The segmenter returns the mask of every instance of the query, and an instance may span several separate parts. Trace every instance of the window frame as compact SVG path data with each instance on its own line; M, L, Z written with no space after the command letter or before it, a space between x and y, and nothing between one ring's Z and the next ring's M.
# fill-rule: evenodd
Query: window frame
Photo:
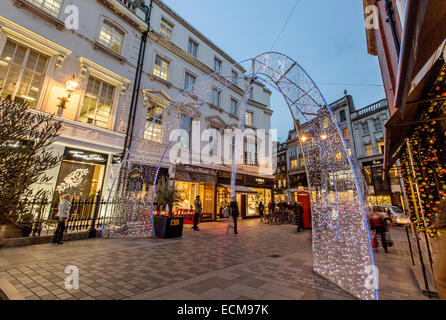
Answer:
M157 77L166 81L169 81L169 74L171 61L158 54L155 54L154 64L153 69L153 75L157 76ZM166 72L166 78L162 77L163 72L163 68L162 64L164 61L167 65ZM159 75L156 74L156 67L159 66L160 70L158 71L159 73ZM161 66L157 65L157 59L161 61Z
M119 98L119 87L115 84L103 79L102 79L95 74L90 73L85 80L82 97L79 102L79 108L78 114L76 118L79 122L86 124L91 125L97 128L108 130L112 130L114 125L115 115ZM95 118L93 119L93 123L91 123L80 120L84 103L86 96L87 92L88 84L91 78L94 78L100 81L100 88L99 92L102 93L103 84L105 83L109 85L114 87L112 104L111 102L108 122L106 127L99 126L95 124L97 112L99 104L99 97L98 97L95 108Z
M124 44L126 36L126 32L118 25L109 19L105 17L104 18L101 24L99 29L99 33L97 37L97 43L101 45L114 53L118 55L122 55L123 54ZM112 33L110 37L110 43L108 44L104 43L101 39L101 35L106 25L112 29ZM115 51L112 47L113 43L113 36L116 34L114 33L118 33L122 35L121 42L119 48L119 52Z
M361 131L363 136L371 135L370 134L370 130L368 122L362 122L361 127Z
M211 103L216 106L219 107L221 106L221 91L218 89L214 87L212 89L212 99Z
M254 119L254 113L251 111L246 111L245 120L245 126L252 127L253 127ZM250 120L250 121L247 120L251 119ZM249 117L247 116L250 115Z
M194 40L191 38L189 38L188 47L188 51L187 49L188 54L189 54L195 58L198 58L198 50L199 46L198 42ZM190 45L194 45L195 47L195 53L190 51L194 51L190 49L194 47Z
M9 41L16 45L14 52L14 57L16 53L18 46L23 46L26 50L23 60L19 68L18 76L17 81L11 94L11 100L14 101L17 96L18 91L23 79L24 73L26 69L31 70L26 67L31 51L34 51L40 55L46 56L47 60L44 69L41 74L41 80L39 90L37 94L33 106L30 108L37 110L40 104L41 97L43 96L43 92L45 87L46 79L48 75L49 68L52 58L52 56L46 53L36 49L28 44L17 41L12 38L6 37L4 44L1 48L0 52L0 56L3 55L5 49L8 42ZM6 72L4 81L6 81L9 74L11 70L11 65L14 59L8 63L9 65ZM3 91L4 84L0 83L2 87L0 91ZM32 74L37 73L33 69ZM31 86L31 82L28 84L28 88ZM30 88L27 89L29 93Z
M184 83L184 90L191 92L193 92L194 87L197 79L197 76L196 76L192 73L186 70L185 72ZM186 84L187 84L186 81L188 78L188 77L194 80L193 81L192 87L187 87Z
M221 73L222 68L223 64L223 61L216 57L214 57L214 71L217 73ZM218 68L216 67L219 66Z
M59 10L56 16L54 13L53 15L52 11L48 10L44 10L45 4L48 0L42 0L42 4L38 5L34 3L34 0L23 0L27 3L56 19L59 19L63 8L64 8L64 0L60 0L60 4ZM59 1L59 0L52 0L55 1Z
M231 103L230 101L231 110L231 114L236 116L237 114L239 103L240 102L236 99L232 97L231 98ZM233 111L233 108L233 102L235 102L235 107Z
M341 124L342 123L344 122L347 121L347 115L345 110L341 110L339 114Z
M164 136L165 132L164 127L164 114L161 114L161 116L157 118L157 120L148 127L147 127L149 120L149 111L154 109L156 113L152 114L152 120L149 121L151 121L159 115L165 108L165 107L159 105L154 103L150 103L147 108L145 116L146 118L144 126L143 139L145 141L146 141L154 143L163 144L164 140ZM159 126L160 134L159 140L154 140L153 137L154 139L155 126ZM150 137L152 138L148 138L149 136L149 129L150 131ZM156 111L161 110L158 112Z
M167 20L166 18L162 17L161 16L160 27L160 32L161 36L162 36L166 39L170 41L172 40L173 32L174 28L174 24ZM163 31L163 23L168 27L170 27L170 36L166 36Z

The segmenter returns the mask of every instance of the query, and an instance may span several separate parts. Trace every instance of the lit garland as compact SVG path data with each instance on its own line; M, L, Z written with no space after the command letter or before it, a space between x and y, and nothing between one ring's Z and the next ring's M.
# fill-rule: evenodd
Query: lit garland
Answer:
M404 183L409 202L409 208L411 221L416 225L417 229L423 232L426 231L433 239L441 234L434 226L433 223L438 212L438 207L442 199L446 198L446 132L439 121L433 120L429 122L428 120L446 116L446 101L441 100L428 103L421 107L423 111L418 118L419 121L427 121L420 124L415 127L409 139L410 146L412 151L416 178L416 186L410 177L413 177L409 153L406 149L402 157L403 164L402 173L404 179ZM446 67L444 64L433 86L433 90L427 98L432 99L446 97ZM420 198L419 200L416 188L419 190Z
M241 103L237 119L227 125L239 129L244 127L245 108L250 86L255 80L270 85L281 93L289 105L294 118L304 124L300 133L307 137L303 143L310 190L313 202L312 209L313 237L313 271L361 299L377 299L376 276L366 214L370 213L370 207L365 201L368 197L367 185L357 160L350 158L348 149L345 145L339 128L334 116L320 92L306 72L294 61L280 53L264 53L239 65L252 74L233 79L232 66L215 74L198 79L191 90L186 90L148 124L145 130L161 119L167 136L173 131L183 126L185 122L180 121L182 112L186 111L188 116L197 115L201 107L214 100L215 90L228 90L235 85L246 90L239 96ZM125 196L120 206L114 206L105 229L105 237L132 237L145 236L150 230L145 221L151 216L154 188L142 199L136 200L126 188L131 180L132 171L136 163L163 165L169 165L164 157L171 147L162 144L150 143L142 139L145 132L141 132L140 140L123 160L120 173L113 184L115 190L124 190ZM235 151L236 155L243 146L242 139L236 139ZM174 136L172 141L178 140Z

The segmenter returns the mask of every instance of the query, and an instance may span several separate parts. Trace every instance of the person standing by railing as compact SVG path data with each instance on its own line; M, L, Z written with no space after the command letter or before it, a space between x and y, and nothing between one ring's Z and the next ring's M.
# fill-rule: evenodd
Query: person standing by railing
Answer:
M65 229L65 224L70 215L72 197L68 194L62 197L59 205L58 220L58 225L54 235L53 242L53 243L62 244L63 236Z

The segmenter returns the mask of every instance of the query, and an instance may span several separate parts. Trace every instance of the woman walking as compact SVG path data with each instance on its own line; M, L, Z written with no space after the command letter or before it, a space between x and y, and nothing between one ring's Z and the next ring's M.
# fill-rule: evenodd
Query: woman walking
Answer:
M234 228L234 234L238 234L237 227L237 221L239 214L238 206L237 205L236 201L232 201L229 206L230 208L230 224L232 221Z

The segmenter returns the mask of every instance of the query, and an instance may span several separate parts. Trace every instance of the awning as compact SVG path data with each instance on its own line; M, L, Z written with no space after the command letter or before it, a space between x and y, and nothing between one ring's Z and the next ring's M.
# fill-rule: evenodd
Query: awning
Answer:
M425 92L426 87L431 83L437 72L446 59L446 38L441 45L413 79L410 85L410 90L406 101L405 108L397 109L386 124L385 127L385 171L390 170L397 160L403 148L406 139L412 127L418 123L415 121L418 110L420 104L428 102L423 100L423 96Z
M248 187L240 186L236 185L236 193L241 194L257 194L258 192ZM220 186L230 189L232 189L232 186L223 184L220 184Z

